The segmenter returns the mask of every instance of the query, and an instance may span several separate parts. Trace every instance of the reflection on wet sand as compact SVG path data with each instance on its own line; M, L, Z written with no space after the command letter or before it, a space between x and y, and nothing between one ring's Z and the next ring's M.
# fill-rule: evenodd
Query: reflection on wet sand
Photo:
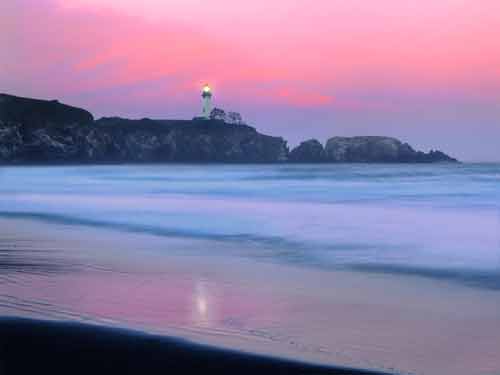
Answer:
M197 281L195 285L193 296L194 303L193 306L193 324L196 326L210 326L212 320L215 320L215 315L213 303L210 299L210 297L207 291L207 288L203 281Z

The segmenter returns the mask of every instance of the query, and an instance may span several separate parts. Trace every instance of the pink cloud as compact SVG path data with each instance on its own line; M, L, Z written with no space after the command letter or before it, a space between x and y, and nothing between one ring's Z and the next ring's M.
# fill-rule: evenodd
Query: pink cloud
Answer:
M500 49L493 35L500 35L500 7L496 1L486 0L479 6L473 1L444 0L440 2L424 1L416 5L394 0L382 0L378 2L329 0L316 3L313 7L305 0L290 1L279 0L270 5L268 1L258 0L244 4L223 0L215 0L209 4L191 0L174 0L167 2L156 0L131 1L123 0L79 0L51 2L37 6L24 0L14 17L19 19L22 32L14 49L26 57L32 51L36 51L38 59L23 63L27 72L43 71L44 67L76 60L71 67L76 75L86 71L95 72L108 67L105 74L79 84L100 87L116 83L125 83L170 75L181 75L192 81L212 79L221 82L239 82L292 80L299 84L310 81L324 86L341 87L380 85L435 88L444 85L459 88L494 82L499 86Z

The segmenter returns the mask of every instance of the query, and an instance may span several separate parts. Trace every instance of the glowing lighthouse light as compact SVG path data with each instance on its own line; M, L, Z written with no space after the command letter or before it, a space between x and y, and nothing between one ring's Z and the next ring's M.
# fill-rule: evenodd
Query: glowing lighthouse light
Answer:
M207 84L203 86L202 95L202 117L206 119L209 119L212 108L211 107L211 102L212 94L210 86Z

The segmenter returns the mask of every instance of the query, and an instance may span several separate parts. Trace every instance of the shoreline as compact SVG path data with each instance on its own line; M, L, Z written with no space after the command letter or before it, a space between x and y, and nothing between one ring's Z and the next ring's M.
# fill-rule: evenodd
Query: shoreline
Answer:
M142 373L153 374L160 373L199 374L200 372L222 374L312 374L351 375L381 375L386 373L351 368L316 365L297 361L246 353L240 351L221 349L215 347L194 343L184 339L156 335L119 328L115 328L71 322L58 322L20 318L0 317L0 373L10 374L25 373L90 373L94 374L107 373Z
M314 165L321 166L326 166L330 165L335 166L358 165L381 166L418 166L441 165L448 165L455 166L475 164L498 164L498 161L490 161L482 162L457 160L452 162L448 161L438 161L434 162L416 161L407 162L401 161L377 161L373 162L369 161L322 161L314 162L306 161L302 162L284 161L209 161L156 161L152 160L144 161L137 161L132 160L128 161L95 161L83 162L73 161L47 162L43 161L37 162L27 162L23 161L17 162L0 162L0 167L52 167L105 166L145 166L149 165L156 166L162 165L169 166L244 166L250 166L254 165L259 166L263 165L276 166Z
M171 337L179 337L207 346L293 359L330 366L341 366L404 373L433 373L438 370L442 374L488 374L498 368L498 357L494 348L499 336L491 327L498 325L498 300L496 291L468 287L448 281L372 273L341 271L326 271L274 263L239 256L250 250L209 240L159 237L144 233L113 232L105 229L22 220L0 219L4 232L5 279L0 284L0 314L31 319L50 319L117 327ZM5 331L0 323L0 334Z

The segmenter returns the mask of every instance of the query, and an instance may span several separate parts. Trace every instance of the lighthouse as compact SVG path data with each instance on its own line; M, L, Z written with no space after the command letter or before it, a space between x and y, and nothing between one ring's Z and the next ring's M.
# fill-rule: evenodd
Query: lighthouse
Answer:
M210 117L211 112L212 108L211 102L212 94L210 86L207 84L205 84L202 90L202 115L201 117L208 120Z

